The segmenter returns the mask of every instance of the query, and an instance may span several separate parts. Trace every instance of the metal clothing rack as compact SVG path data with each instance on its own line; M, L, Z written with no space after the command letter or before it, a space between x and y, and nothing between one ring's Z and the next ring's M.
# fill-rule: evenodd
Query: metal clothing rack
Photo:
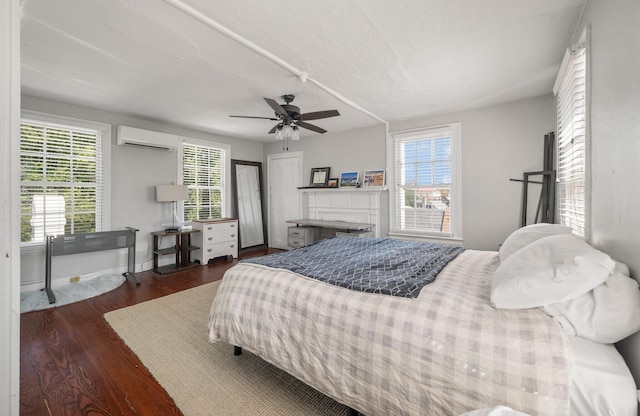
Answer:
M543 171L523 172L523 179L509 179L512 181L523 182L521 206L520 227L527 225L527 216L529 183L538 184L542 185L535 217L535 223L555 223L555 214L556 176L556 170L553 169L554 159L554 150L555 132L550 132L544 136L544 150ZM531 176L543 176L540 181L529 180Z
M509 180L523 183L521 207L521 219L520 226L524 227L527 223L528 192L530 183L538 184L542 184L542 188L539 199L534 222L551 223L555 223L555 194L556 170L543 170L545 171L523 172L523 180L513 179ZM537 176L542 175L542 181L533 181L528 178L531 176Z
M47 294L50 304L56 303L56 298L51 287L51 260L52 256L57 256L124 248L128 248L128 259L127 272L123 273L125 277L129 276L135 281L136 285L140 285L141 283L135 274L135 263L136 233L138 229L127 226L125 230L71 234L54 236L46 235L45 278L45 286L43 289Z

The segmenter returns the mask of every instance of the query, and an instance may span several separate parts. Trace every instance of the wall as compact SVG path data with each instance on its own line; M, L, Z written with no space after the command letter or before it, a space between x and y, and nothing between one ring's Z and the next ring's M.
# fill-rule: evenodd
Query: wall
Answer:
M640 177L640 64L640 50L637 43L640 38L640 3L636 0L589 0L573 42L577 42L584 29L590 27L590 50L589 85L591 102L590 121L591 163L591 194L589 234L591 244L630 266L633 277L640 281L640 216L637 211L640 206L640 194L637 183ZM622 342L619 346L632 370L637 383L640 383L640 333Z
M386 135L385 126L381 124L375 127L336 133L314 134L295 142L289 142L289 152L300 151L304 152L303 163L305 185L310 178L311 168L320 167L331 167L331 177L336 178L344 171L360 171L361 176L365 170L385 168L385 139ZM271 154L283 153L282 142L275 141L264 144L266 168L266 155Z
M460 121L462 126L462 163L463 243L466 247L483 250L497 250L499 244L513 231L519 227L520 215L521 185L509 178L521 178L524 171L542 170L544 135L556 129L554 96L548 95L480 109L430 117L393 122L389 127L391 132ZM377 127L347 132L314 136L290 144L289 151L302 151L304 155L304 167L305 177L309 177L311 167L331 167L332 177L337 177L341 171L376 169L386 166L386 134L384 125ZM265 143L265 154L282 153L282 142ZM536 201L539 188L532 186L530 195Z
M230 145L232 159L262 161L263 149L262 143L220 136L170 125L29 96L22 96L22 109L104 123L112 125L111 170L111 229L120 229L131 226L139 229L137 240L136 261L141 264L138 268L147 269L151 268L152 250L152 240L149 232L161 229L163 224L171 215L170 204L160 204L155 201L155 185L176 182L178 170L177 153L158 150L139 148L132 146L123 147L115 145L116 125L121 124L150 130L176 134L181 136ZM56 284L67 282L67 278L76 275L92 275L119 266L126 270L126 250L116 250L115 251L56 257L53 259L52 276ZM22 249L21 284L40 283L44 281L44 252L42 246L35 249Z
M510 178L522 178L522 172L542 170L543 160L544 134L555 130L555 104L552 96L544 96L473 110L412 120L391 123L390 132L453 122L461 122L462 174L462 224L463 246L480 250L496 250L508 235L519 227L520 217L521 183L509 181ZM532 185L530 196L537 201L538 188Z

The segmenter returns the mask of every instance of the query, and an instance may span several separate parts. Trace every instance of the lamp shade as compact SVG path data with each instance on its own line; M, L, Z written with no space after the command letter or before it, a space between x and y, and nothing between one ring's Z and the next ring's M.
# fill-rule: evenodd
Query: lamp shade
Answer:
M161 202L168 201L182 201L188 199L188 187L185 185L156 185L156 197L157 201Z

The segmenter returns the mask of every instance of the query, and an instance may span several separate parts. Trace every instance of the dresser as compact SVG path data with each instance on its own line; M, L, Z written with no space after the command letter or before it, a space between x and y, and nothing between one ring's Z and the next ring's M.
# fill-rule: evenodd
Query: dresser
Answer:
M224 218L220 219L212 220L193 221L192 224L193 229L200 230L200 233L193 235L194 245L200 248L193 252L194 260L199 262L200 264L205 265L213 258L227 256L238 257L238 223L237 219L231 218Z

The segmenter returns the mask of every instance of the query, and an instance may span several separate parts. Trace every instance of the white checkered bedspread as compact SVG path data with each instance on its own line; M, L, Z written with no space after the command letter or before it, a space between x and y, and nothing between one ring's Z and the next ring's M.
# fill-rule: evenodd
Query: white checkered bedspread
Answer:
M247 349L332 398L369 416L384 415L458 415L471 410L501 405L532 415L569 415L569 385L571 349L563 333L549 317L537 309L521 310L495 310L489 304L491 277L498 264L497 253L468 250L448 265L433 283L423 288L417 299L406 299L383 295L357 292L333 286L286 271L250 264L238 264L226 272L212 305L209 326L209 340L213 342L221 340Z

